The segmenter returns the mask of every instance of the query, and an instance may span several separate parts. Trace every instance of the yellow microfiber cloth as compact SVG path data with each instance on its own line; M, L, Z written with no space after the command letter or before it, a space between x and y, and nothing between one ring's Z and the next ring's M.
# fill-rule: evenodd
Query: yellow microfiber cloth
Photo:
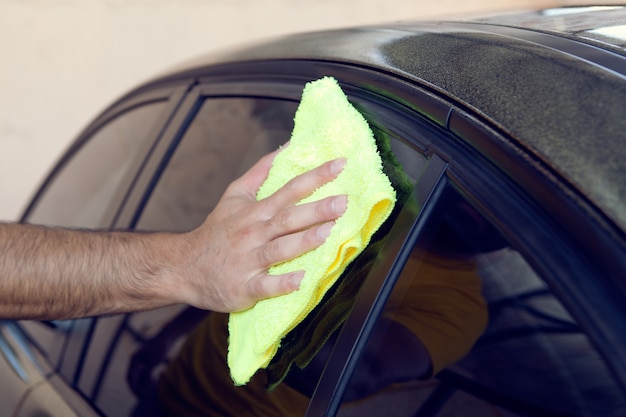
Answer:
M292 260L272 267L269 272L274 275L303 269L305 273L299 289L293 293L260 301L251 309L231 314L229 320L229 340L228 365L235 385L245 385L258 369L266 367L277 352L281 339L309 314L350 263L368 244L371 237L388 217L394 206L396 195L391 183L382 170L382 163L373 134L364 118L350 103L334 78L325 77L305 85L300 104L296 112L290 144L276 156L267 178L256 195L259 200L271 195L293 178L334 158L345 157L347 162L337 178L321 187L299 203L316 201L332 195L348 194L347 210L336 222L324 244L313 250Z

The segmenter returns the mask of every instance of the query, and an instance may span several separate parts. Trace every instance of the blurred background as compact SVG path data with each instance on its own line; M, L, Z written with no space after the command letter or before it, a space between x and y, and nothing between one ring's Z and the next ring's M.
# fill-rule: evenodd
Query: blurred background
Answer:
M0 116L0 220L16 220L44 176L80 131L98 112L135 85L167 68L197 55L268 37L296 32L375 23L462 16L512 9L523 9L595 2L536 0L435 0L124 0L0 0Z

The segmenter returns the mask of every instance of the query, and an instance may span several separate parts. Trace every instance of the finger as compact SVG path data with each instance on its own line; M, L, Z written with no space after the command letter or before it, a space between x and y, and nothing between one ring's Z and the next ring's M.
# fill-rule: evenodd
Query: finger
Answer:
M298 289L300 286L301 281L304 276L304 271L296 271L285 274L279 275L264 275L248 282L248 296L256 302L260 300L277 296L288 294Z
M298 202L309 195L318 188L337 177L344 167L346 162L346 158L338 158L325 163L292 179L280 189L263 201L275 209L292 205Z
M279 237L261 246L255 250L257 264L263 268L267 268L273 265L287 261L297 257L318 247L325 242L328 237L335 222L327 222L320 225L302 231Z
M265 239L271 240L281 236L304 230L319 224L334 220L344 214L347 208L348 195L339 195L325 198L317 201L290 207L265 221L262 226L263 228L262 233Z

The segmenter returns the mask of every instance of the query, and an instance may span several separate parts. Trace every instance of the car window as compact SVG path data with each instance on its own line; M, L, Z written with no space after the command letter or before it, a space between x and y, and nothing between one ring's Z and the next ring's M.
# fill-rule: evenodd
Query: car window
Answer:
M626 396L607 365L583 331L541 276L537 274L521 254L496 232L479 212L457 192L450 187L438 203L424 233L417 241L374 328L346 391L338 416L478 416L482 417L545 416L621 416L626 414Z
M285 377L285 383L270 392L258 378L264 378L265 371L259 372L251 384L224 395L215 395L223 389L230 390L235 388L228 374L225 352L227 337L226 327L227 315L203 312L182 306L174 306L170 308L131 314L122 321L112 318L100 318L98 326L113 326L117 328L115 340L92 340L79 385L87 397L92 399L105 415L126 415L137 405L129 393L131 388L140 399L138 408L149 407L142 415L150 415L149 402L158 396L163 401L173 398L184 408L210 398L227 406L234 415L257 414L254 407L259 395L268 403L273 416L279 411L275 407L296 407L298 414L303 415L322 367L309 380L307 386L299 385L293 371ZM292 129L297 102L256 98L208 98L203 100L192 120L181 134L177 145L160 171L160 175L137 222L136 228L143 231L184 231L198 226L207 216L230 183L242 174L263 155L277 148L288 140ZM177 398L180 383L169 389L164 381L157 395L142 369L150 368L150 375L167 375L180 367L168 363L184 362L198 354L202 355L203 364L199 364L185 378L197 387L184 398ZM392 138L391 146L400 164L407 164L408 182L410 188L424 165L425 158L405 143ZM377 250L375 246L367 255L354 262L353 266L360 276L365 275ZM160 352L160 359L155 359L154 352ZM210 362L210 370L204 367ZM164 376L161 380L172 381Z
M117 116L95 132L70 158L55 174L38 199L33 210L26 220L31 223L70 227L82 227L91 228L109 226L101 223L106 212L109 208L114 195L119 191L120 186L143 144L143 140L158 119L168 102L164 100L149 103L128 110Z

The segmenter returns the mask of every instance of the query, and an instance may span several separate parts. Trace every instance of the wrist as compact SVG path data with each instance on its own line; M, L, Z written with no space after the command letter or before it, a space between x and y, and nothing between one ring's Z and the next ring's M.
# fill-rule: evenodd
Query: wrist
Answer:
M156 233L145 235L147 242L143 250L145 257L141 257L144 263L139 274L143 277L138 281L144 283L136 295L143 298L148 298L160 306L176 304L187 304L189 299L186 278L189 273L187 270L192 256L192 247L189 233Z

